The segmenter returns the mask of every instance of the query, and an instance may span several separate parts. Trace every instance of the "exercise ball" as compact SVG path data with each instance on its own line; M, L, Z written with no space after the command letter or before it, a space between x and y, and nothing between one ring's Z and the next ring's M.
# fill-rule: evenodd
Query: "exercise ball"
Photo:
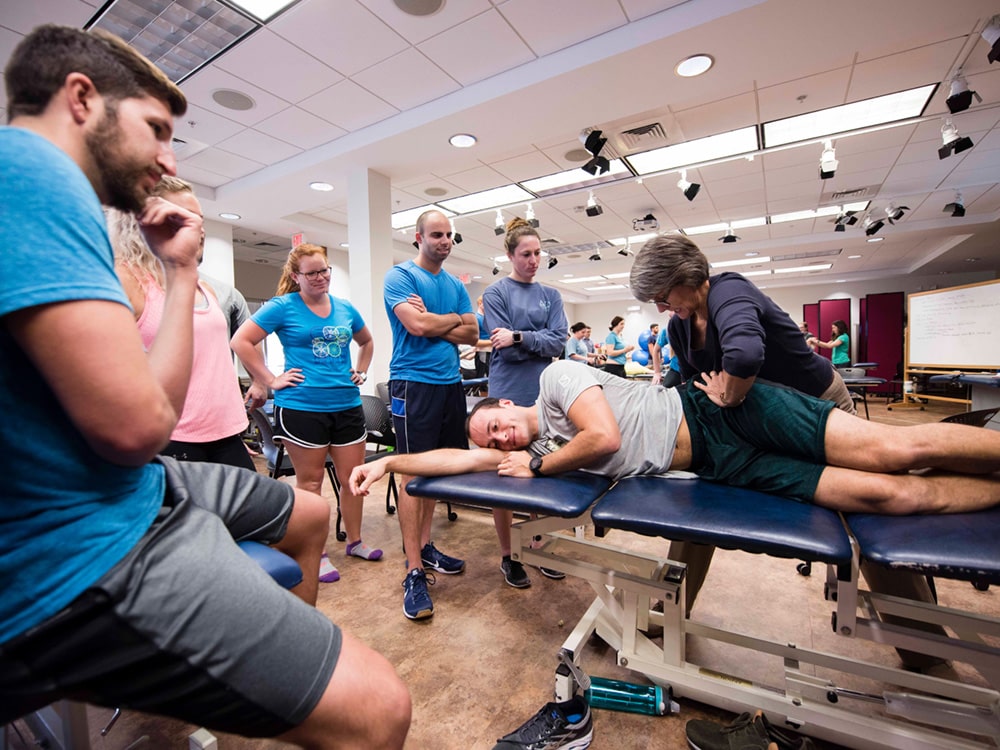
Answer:
M648 353L648 347L650 339L650 331L647 329L642 332L638 337L638 348L644 352Z
M641 349L637 349L632 352L632 360L633 362L643 366L647 366L649 362L649 356L648 352Z

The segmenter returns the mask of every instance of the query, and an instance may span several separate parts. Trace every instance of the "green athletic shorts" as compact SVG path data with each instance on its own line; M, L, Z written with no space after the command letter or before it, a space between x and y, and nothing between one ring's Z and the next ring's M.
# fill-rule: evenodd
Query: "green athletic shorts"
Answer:
M692 444L692 471L708 481L748 488L805 502L812 502L820 476L826 465L824 437L828 416L836 404L809 396L788 388L757 380L741 406L721 409L691 382L680 393Z

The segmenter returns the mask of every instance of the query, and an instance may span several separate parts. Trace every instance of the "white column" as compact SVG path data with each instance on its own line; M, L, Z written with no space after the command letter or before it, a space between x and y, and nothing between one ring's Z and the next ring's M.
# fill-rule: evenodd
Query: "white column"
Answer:
M392 265L391 195L389 178L372 170L358 169L351 173L348 182L348 230L351 300L364 319L374 338L374 356L369 371L369 382L361 389L366 393L374 393L375 382L388 380L392 341L392 336L383 301L383 285L384 275Z

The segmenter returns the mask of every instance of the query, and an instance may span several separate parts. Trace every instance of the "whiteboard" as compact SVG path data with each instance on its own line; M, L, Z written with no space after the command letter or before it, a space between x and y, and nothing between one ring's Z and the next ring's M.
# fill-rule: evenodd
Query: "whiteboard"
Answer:
M942 368L965 369L979 368L1000 369L1000 280L908 295L908 315L909 365Z

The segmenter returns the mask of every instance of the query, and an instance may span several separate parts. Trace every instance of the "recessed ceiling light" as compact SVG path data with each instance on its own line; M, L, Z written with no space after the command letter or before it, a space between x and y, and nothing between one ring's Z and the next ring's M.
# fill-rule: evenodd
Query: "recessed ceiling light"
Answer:
M850 255L849 254L848 259L859 259L863 257L860 255ZM877 239L881 239L883 238L879 238Z
M340 242L340 247L345 249L349 248L349 244L345 242L341 243Z
M334 189L332 185L328 183L319 181L314 181L309 184L309 187L314 190L322 192L328 192Z
M708 71L714 65L714 60L710 55L704 54L695 54L679 62L675 68L675 72L678 76L685 77L693 77L698 76Z
M441 9L444 4L444 0L393 0L395 6L405 13L415 16L424 16L431 15Z
M973 263L977 262L981 259L977 257L970 257L965 259L964 259L966 263Z
M219 214L220 218L231 220L238 220L242 218L240 214L229 212L223 212Z
M872 237L867 240L867 242L872 243L880 242L884 240L884 237Z
M475 135L459 133L454 135L449 138L449 143L456 148L468 148L474 146L477 142Z
M441 197L447 194L448 191L444 188L435 186L425 189L425 194L431 197Z

